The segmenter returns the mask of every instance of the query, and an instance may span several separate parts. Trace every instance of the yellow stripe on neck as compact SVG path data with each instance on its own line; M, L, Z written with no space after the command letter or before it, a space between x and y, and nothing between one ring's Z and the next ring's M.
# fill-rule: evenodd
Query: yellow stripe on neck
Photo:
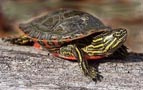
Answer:
M107 46L106 47L104 51L104 52L108 51L111 46L112 44L113 46L113 44L117 39L118 38L114 38L112 42Z
M97 42L102 40L104 38L97 38L99 39L94 39L93 42Z
M76 46L75 49L77 53L80 60L82 60L82 57L80 52L78 48Z

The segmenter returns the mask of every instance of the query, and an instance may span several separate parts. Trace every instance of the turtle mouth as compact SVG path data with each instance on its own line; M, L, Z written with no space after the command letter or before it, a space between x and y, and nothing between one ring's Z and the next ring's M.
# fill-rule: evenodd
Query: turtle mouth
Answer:
M114 33L110 36L112 36L110 42L111 43L107 43L109 44L105 47L109 47L107 49L108 54L111 54L115 51L122 45L124 45L122 44L126 41L127 35L127 31L124 29L118 29L112 32ZM109 37L108 41L110 39Z
M127 31L126 30L122 31L122 32L121 36L119 40L122 42L125 42L127 37Z
M125 29L120 28L114 31L117 31L112 35L119 40L121 42L125 42L127 37L127 30Z

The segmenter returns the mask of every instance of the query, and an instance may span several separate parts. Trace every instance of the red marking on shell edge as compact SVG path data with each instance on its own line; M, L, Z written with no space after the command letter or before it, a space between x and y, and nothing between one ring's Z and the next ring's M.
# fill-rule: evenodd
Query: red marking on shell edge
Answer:
M85 58L89 60L96 60L104 58L106 56L98 56L100 55L96 56L90 56L86 55Z
M58 40L52 40L52 42L53 42L55 46L60 46L58 42Z
M39 49L41 49L41 45L36 41L35 40L34 47L34 48Z
M71 56L68 57L62 56L61 55L56 53L52 53L54 56L59 57L64 59L74 61L72 60L77 60L75 57ZM88 60L96 60L104 58L106 56L90 56L86 55L85 58Z
M61 55L56 53L52 53L55 57L59 57L67 60L76 60L76 58L74 57L70 57L72 56L68 57L62 56Z
M46 48L51 48L51 46L49 45L47 40L42 40L45 45Z

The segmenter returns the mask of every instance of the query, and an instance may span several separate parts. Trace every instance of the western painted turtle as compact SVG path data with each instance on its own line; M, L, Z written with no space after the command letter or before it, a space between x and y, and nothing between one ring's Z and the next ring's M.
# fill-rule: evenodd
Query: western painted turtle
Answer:
M90 64L86 61L89 60L95 60L103 58L113 54L113 53L117 52L122 56L126 55L127 52L125 47L123 44L124 43L126 39L127 33L126 29L120 28L116 29L112 29L106 26L97 18L85 12L79 10L67 9L59 9L61 10L54 11L45 15L38 17L35 19L26 23L23 23L19 25L19 27L25 34L27 36L35 42L38 42L41 46L45 48L49 51L55 56L70 60L75 60L79 61L79 64L83 71L85 75L86 75L92 78L93 80L97 78L98 73L94 67L89 65ZM126 50L118 50L121 48L125 49Z

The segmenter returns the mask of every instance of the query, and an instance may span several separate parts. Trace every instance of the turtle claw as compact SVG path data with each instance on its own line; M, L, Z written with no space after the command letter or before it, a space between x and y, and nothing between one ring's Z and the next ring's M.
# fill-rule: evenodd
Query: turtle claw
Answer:
M92 79L96 84L97 81L101 81L104 77L98 73L97 74L95 78L92 78Z
M100 71L99 73L96 68L92 66L89 66L87 77L88 76L95 82L100 81L104 78L102 77L104 76L100 75Z
M99 81L100 81L100 83L103 78L103 76L101 75L97 75L96 78L91 79L96 83Z

